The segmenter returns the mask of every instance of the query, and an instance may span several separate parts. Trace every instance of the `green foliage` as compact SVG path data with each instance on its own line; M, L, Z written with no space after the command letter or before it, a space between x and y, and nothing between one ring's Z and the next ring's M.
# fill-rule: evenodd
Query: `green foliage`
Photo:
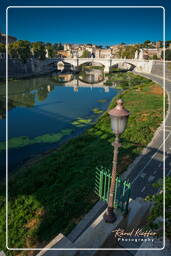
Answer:
M64 50L64 46L60 43L55 43L53 46L53 47L55 51Z
M48 44L47 46L46 44L46 48L48 51L49 58L52 58L56 56L56 54L54 48L52 44Z
M83 54L81 54L83 55L79 57L81 58L88 58L89 57L91 53L87 50L84 50Z
M42 60L45 59L46 52L45 49L45 45L41 42L33 42L32 44L32 48L34 57Z
M102 70L105 68L102 66L96 66L92 65L94 66L91 65L87 66L83 64L82 66L83 70L90 70L95 69Z
M160 192L158 193L147 197L146 199L152 201L154 204L150 215L148 218L147 225L154 230L154 229L160 232L162 231L163 222L157 222L156 224L155 220L159 217L163 217L163 180L161 180L153 185L155 186L153 187L160 189ZM165 218L166 222L166 235L170 240L171 236L171 177L166 177L165 182L165 198L166 214Z
M105 85L112 86L113 84L113 82L112 81L108 79L106 82L104 82Z
M133 73L129 72L125 72L123 73L119 72L117 73L109 73L107 76L108 79L106 80L105 84L110 86L111 85L116 84L117 86L117 88L125 89L132 88L135 86L143 86L150 83L150 80L137 75L135 76Z
M9 246L20 247L28 247L47 242L61 232L66 234L72 229L94 204L98 200L94 193L94 187L96 168L102 166L111 170L112 163L113 149L111 143L115 139L111 129L109 115L105 112L92 127L79 136L70 140L66 143L56 150L29 165L21 168L14 173L9 179L9 231L10 235ZM119 152L118 167L118 174L122 173L137 156L141 151L151 140L156 129L160 124L162 120L162 95L154 94L152 88L157 85L152 84L150 80L142 78L143 84L141 90L137 90L135 86L125 91L117 97L123 98L126 107L131 113L127 128L121 137L122 146ZM4 193L5 189L4 185L0 185L0 227L2 231L5 231L5 209L4 207L5 197ZM0 232L0 244L3 245L3 249L7 255L17 255L18 251L7 251L5 248L5 233ZM84 120L80 118L77 124L89 124L91 120ZM115 105L116 98L112 100L109 108L113 108ZM131 77L140 82L139 76L133 75Z
M169 61L170 59L171 61L171 49L167 49L165 52L165 59Z
M145 40L142 46L144 48L149 48L150 47L151 49L150 43L152 42L150 40L146 40L146 42Z
M34 57L42 60L45 59L46 53L46 48L48 51L49 57L52 58L56 56L57 49L58 50L63 50L63 46L61 43L51 44L52 43L34 42L32 43L28 41L24 40L19 40L15 42L10 44L9 44L8 48L9 56L13 58L17 58L23 60L21 61L26 62L30 57L34 56ZM0 44L0 52L4 52L5 50L5 45L1 44L3 45Z
M4 53L6 48L5 49L5 44L1 43L0 44L0 53Z
M127 57L125 58L130 59L134 58L135 54L135 51L140 49L140 46L138 45L130 46L132 45L128 45L120 47L118 54L120 55L118 56L122 58Z
M153 60L157 60L158 59L157 55L153 55L152 59L153 57Z
M31 43L28 41L24 40L21 40L17 41L13 43L9 44L8 49L9 55L13 58L17 58L23 61L24 62L26 62L31 56L31 50L30 52L31 47Z
M151 41L149 40L148 40L144 41L144 43L145 45L151 43Z
M121 71L121 69L117 67L113 67L109 70L111 71L109 72L118 71L116 72Z
M60 131L60 132L52 134L46 134L32 138L26 137L28 136L14 137L8 140L8 148L18 148L38 143L55 143L59 141L65 136L71 134L73 130L71 129L64 129ZM0 150L5 150L6 146L5 142L0 142Z

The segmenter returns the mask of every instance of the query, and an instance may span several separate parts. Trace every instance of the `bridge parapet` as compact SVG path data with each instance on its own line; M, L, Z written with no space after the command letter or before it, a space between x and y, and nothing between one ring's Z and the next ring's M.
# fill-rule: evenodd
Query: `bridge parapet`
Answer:
M128 64L132 65L137 72L151 73L153 65L156 63L156 60L151 60L127 59L122 59L104 58L62 58L64 59L59 58L49 59L49 62L54 63L62 62L68 64L69 64L74 67L72 68L77 68L82 64L91 62L100 64L104 66L104 72L108 73L110 69L113 65L120 64ZM161 61L157 61L158 64Z

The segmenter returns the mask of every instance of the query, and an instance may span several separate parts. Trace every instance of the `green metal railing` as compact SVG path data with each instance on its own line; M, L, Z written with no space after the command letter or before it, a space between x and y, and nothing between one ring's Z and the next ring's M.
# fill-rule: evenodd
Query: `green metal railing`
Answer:
M123 212L126 214L127 214L128 210L129 201L131 189L131 185L130 183L126 181L122 181L122 179L118 177L117 176L115 185L114 204L114 208L118 208ZM111 178L111 173L109 170L102 167L101 168L97 168L95 182L95 193L99 196L101 200L108 201L109 192L110 188Z

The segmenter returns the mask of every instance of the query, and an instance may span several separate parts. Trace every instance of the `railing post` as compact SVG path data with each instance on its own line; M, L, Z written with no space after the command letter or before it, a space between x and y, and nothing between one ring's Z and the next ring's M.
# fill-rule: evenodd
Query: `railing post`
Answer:
M126 200L124 200L126 188L126 181L124 181L123 184L122 198L122 210L124 210L124 201Z
M126 204L125 208L124 215L127 215L128 214L128 210L129 200L131 189L131 185L130 182L127 186L128 188L127 192L128 191L126 195Z
M131 184L126 181L125 179L124 183L121 178L117 177L116 178L115 189L114 193L113 206L115 208L120 208L122 212L123 212L125 216L128 212L129 199L131 190ZM111 181L111 173L107 170L103 168L99 169L97 167L97 171L95 183L95 190L97 195L99 196L101 200L108 201L109 194Z
M114 195L114 199L113 204L114 208L117 208L118 202L116 202L117 195L117 191L119 179L120 178L116 177L115 190Z
M102 199L102 192L103 178L103 173L104 172L100 171L100 180L99 193L100 199Z
M106 184L107 178L107 174L105 170L103 174L104 174L104 189L103 187L104 194L103 192L104 196L104 200L108 199L107 198Z
M111 175L112 174L108 173L108 182L107 195L107 201L109 197L110 186L111 180Z

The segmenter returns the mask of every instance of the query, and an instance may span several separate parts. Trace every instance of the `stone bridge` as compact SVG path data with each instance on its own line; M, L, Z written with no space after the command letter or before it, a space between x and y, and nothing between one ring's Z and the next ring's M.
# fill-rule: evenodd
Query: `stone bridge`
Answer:
M60 66L64 68L65 65L70 65L71 69L79 69L77 68L83 64L90 63L91 63L95 66L96 65L100 65L104 67L104 72L107 73L108 73L111 67L114 66L118 65L119 68L134 70L138 72L151 73L151 72L153 65L154 60L150 60L128 59L115 59L109 58L111 59L101 58L65 58L61 60L58 59L57 64L57 66L60 70Z

